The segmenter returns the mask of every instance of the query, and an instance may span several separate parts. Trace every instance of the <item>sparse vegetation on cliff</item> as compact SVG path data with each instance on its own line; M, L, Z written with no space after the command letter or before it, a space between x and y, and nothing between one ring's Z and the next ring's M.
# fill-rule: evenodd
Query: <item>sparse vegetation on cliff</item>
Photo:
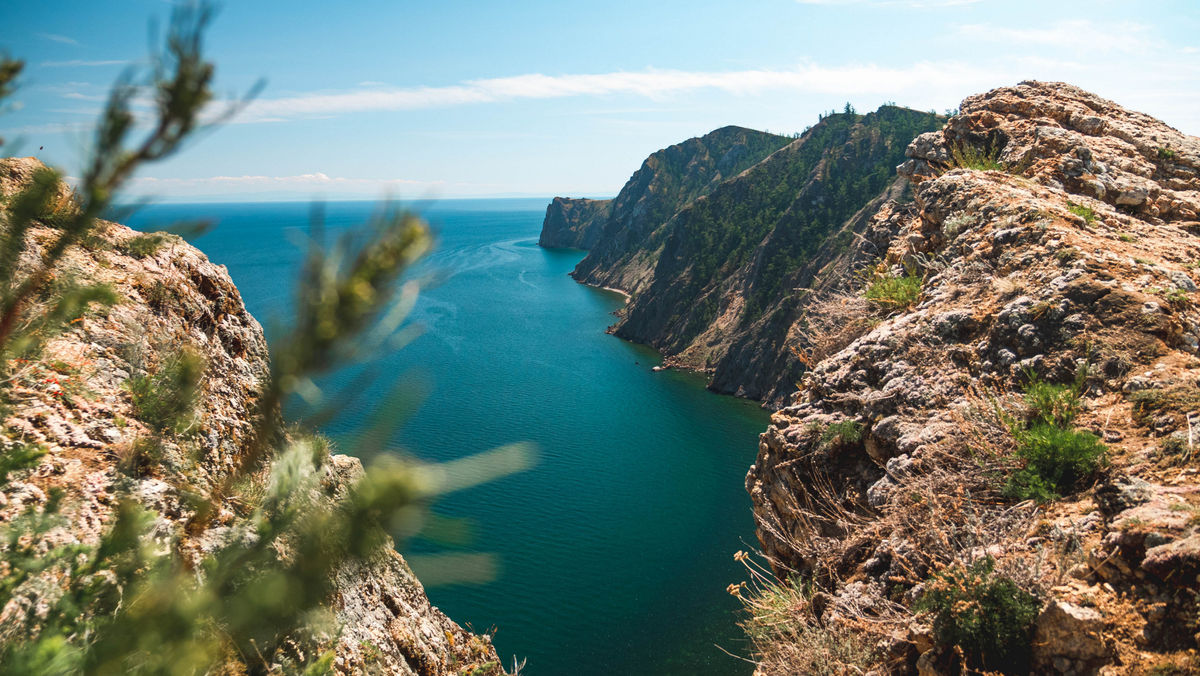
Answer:
M879 253L862 236L870 216L890 198L903 197L903 185L895 180L894 167L902 159L904 146L915 135L938 127L945 119L931 113L887 106L862 116L850 109L827 115L796 140L727 127L652 155L613 202L608 226L572 275L589 284L618 287L633 295L613 331L617 336L654 346L672 358L673 363L712 373L712 388L781 405L806 367L798 354L808 354L816 345L795 345L794 336L804 330L810 304L845 289L842 283L862 263L855 252ZM553 204L543 228L559 231ZM719 159L714 148L724 149L725 157Z
M1006 577L996 572L994 559L987 557L966 566L956 565L946 568L926 582L924 591L915 609L934 613L933 627L934 637L939 645L963 649L969 665L1014 674L1027 673L1030 665L1033 625L1041 606L1039 600Z
M986 668L1022 673L1170 673L1194 668L1200 539L1194 476L1200 336L1193 262L1200 254L1195 223L1200 217L1200 140L1063 83L1026 82L968 98L943 129L915 137L899 172L913 180L917 208L877 216L870 230L886 234L872 263L879 270L922 269L921 302L900 309L812 364L793 403L775 414L747 479L763 548L776 576L821 590L821 603L797 604L801 624L859 626L883 655L847 671L946 674ZM854 419L864 426L861 444L829 444L822 432L831 422ZM981 157L957 152L966 145L991 149ZM788 647L762 646L764 661ZM955 165L1002 171L952 171Z
M908 309L915 305L921 294L922 282L921 276L914 271L910 271L902 276L898 276L888 273L880 273L873 276L864 291L864 297L881 308L889 311L904 310Z

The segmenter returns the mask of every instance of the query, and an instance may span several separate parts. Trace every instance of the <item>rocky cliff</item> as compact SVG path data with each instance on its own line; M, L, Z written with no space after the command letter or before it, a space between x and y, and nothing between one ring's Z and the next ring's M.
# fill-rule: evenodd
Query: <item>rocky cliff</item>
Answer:
M0 521L6 524L53 499L61 504L65 525L54 531L55 545L95 545L114 518L118 495L133 495L154 514L156 542L176 548L194 564L225 535L251 498L234 492L205 530L185 529L196 508L188 496L212 488L238 461L251 426L255 400L268 373L268 352L260 326L249 313L224 267L212 263L198 250L175 237L153 251L132 246L139 234L117 223L101 222L92 240L72 248L58 271L78 281L110 284L122 301L102 312L89 312L49 343L39 359L19 364L7 385L5 408L0 408L0 446L7 452L17 444L39 444L46 452L32 469L10 473L7 487L0 495ZM468 633L431 605L422 587L390 542L370 560L352 563L338 572L330 605L343 629L337 641L335 669L344 674L373 669L402 674L452 674L491 663L491 674L499 663L488 639ZM134 476L122 469L139 441L152 433L133 405L127 382L184 347L191 346L207 364L197 403L196 428L188 439L197 446L194 464L180 462L182 450L168 441L162 462ZM334 500L363 474L359 460L335 454L325 463L322 500ZM0 641L37 622L39 595L16 595L0 613ZM42 165L28 158L0 160L0 197L10 196ZM51 235L50 224L36 225L30 241L44 244ZM34 251L25 251L23 266L31 263Z
M612 200L599 200L555 197L548 206L538 244L546 248L560 248L591 249L596 243L609 216Z
M1200 446L1200 269L1200 141L1149 117L1065 84L1026 82L968 98L943 129L916 137L899 172L915 183L914 203L881 211L867 228L885 246L868 270L875 280L919 277L919 297L881 309L870 322L851 323L844 304L817 306L827 331L842 331L841 349L812 365L793 403L774 414L746 480L762 545L779 577L797 575L814 585L797 611L803 623L826 633L849 627L867 640L855 667L885 673L949 674L990 659L990 668L1015 673L1195 673L1197 594L1200 590L1200 496L1195 459ZM1037 598L1036 621L1011 628L1030 661L1005 663L946 643L986 598L963 596L960 604L926 613L971 564L992 560L996 573Z
M648 157L611 202L610 213L590 251L571 274L574 278L586 284L620 289L634 294L649 282L657 252L646 246L646 238L680 209L694 199L711 191L727 179L737 175L788 143L789 138L734 126L728 126L658 151Z
M719 170L705 183L696 179L683 183L703 188L676 192L655 184L669 175L658 155L651 156L613 203L613 213L593 249L572 274L581 282L623 289L633 297L612 330L617 336L656 347L667 356L667 364L708 372L712 389L760 400L776 407L785 403L805 367L803 330L807 305L825 289L838 286L865 243L861 236L868 222L881 208L905 197L906 181L896 179L893 168L903 157L904 148L915 135L939 127L944 120L932 114L888 105L869 115L830 114L802 136L759 160L743 152L740 173ZM707 136L722 139L730 133L727 128ZM655 168L652 181L642 175Z

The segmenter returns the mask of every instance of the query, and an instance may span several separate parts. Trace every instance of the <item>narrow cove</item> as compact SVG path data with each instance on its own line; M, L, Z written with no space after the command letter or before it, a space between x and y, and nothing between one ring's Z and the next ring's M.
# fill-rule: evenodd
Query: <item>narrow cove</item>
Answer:
M469 537L459 539L457 526L440 530L449 536L411 540L404 549L422 579L421 554L492 554L497 566L492 580L429 587L429 598L453 618L481 632L495 626L497 650L507 663L515 655L528 658L527 675L641 673L748 674L753 668L716 648L744 655L748 651L736 625L738 604L725 587L744 578L733 552L755 546L750 506L741 484L768 416L754 404L706 392L699 378L683 373L650 371L659 361L653 350L621 341L603 332L624 300L617 294L579 285L566 276L583 253L540 249L536 244L545 200L474 200L438 202L425 213L438 232L438 246L417 272L436 282L423 288L412 320L424 330L411 344L367 366L374 377L327 433L348 453L380 404L398 428L391 443L425 460L449 460L519 440L537 444L539 461L534 469L438 500L433 511L441 517L470 521ZM159 227L179 218L215 218L220 225L195 243L215 261L227 265L249 308L271 333L271 317L285 317L301 252L292 242L306 231L308 203L162 205L148 208L129 221L134 228ZM376 205L364 202L334 202L325 207L328 236L364 220ZM333 391L350 382L353 374L342 374L322 384ZM405 383L396 399L388 395L397 381Z

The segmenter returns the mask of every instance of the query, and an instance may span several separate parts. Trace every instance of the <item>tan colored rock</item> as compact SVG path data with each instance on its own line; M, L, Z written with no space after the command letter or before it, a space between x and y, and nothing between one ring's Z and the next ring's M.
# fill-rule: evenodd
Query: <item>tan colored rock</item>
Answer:
M1038 617L1034 641L1035 661L1045 664L1052 664L1057 657L1088 662L1105 659L1112 654L1103 637L1105 626L1103 616L1095 609L1083 607L1064 601L1051 601Z
M209 531L184 535L183 525L191 515L177 487L181 481L200 491L212 485L239 461L258 392L268 373L268 352L260 325L247 311L225 267L211 263L203 253L180 240L167 243L154 254L140 259L124 254L120 245L138 234L121 224L101 222L96 235L105 246L71 249L61 266L85 281L109 283L125 301L102 313L91 313L47 346L45 360L59 360L78 370L70 383L88 391L87 396L66 397L61 386L11 388L13 403L2 423L7 433L48 445L48 451L36 468L14 475L0 497L0 521L7 521L30 505L45 504L50 487L64 488L65 527L54 532L57 544L95 544L114 514L116 481L125 481L116 464L136 435L145 433L121 384L156 359L156 345L169 352L190 345L208 364L199 400L199 421L195 436L200 459L194 476L183 477L164 467L139 480L131 493L155 513L161 542L179 542L183 555L197 558L220 543L233 512L226 508ZM442 676L499 661L488 638L467 632L430 604L421 585L398 553L388 546L369 561L349 564L337 573L332 608L345 629L338 644L335 666L340 673L362 673L373 669L385 673ZM35 158L0 159L0 196L18 190L42 165ZM359 460L334 454L325 470L334 493L344 493L363 472ZM19 630L37 608L20 595L0 611L0 640ZM50 235L45 227L34 227L31 238L36 242Z
M999 570L1025 584L1043 584L1048 607L1039 628L1045 643L1043 671L1091 673L1109 663L1130 674L1153 665L1143 651L1196 646L1173 625L1191 611L1200 563L1195 551L1196 473L1187 463L1163 469L1161 441L1184 425L1184 411L1168 408L1134 420L1131 400L1192 390L1200 380L1200 293L1191 290L1200 253L1200 229L1192 225L1200 205L1200 139L1066 84L1027 82L970 97L941 132L923 135L911 143L899 172L916 182L916 208L887 216L894 221L879 266L901 275L904 263L919 265L924 275L919 304L885 319L809 370L796 401L774 414L746 480L762 546L781 576L795 570L831 585L834 598L846 580L912 587L949 562L991 553ZM1110 474L1130 480L1092 498L1087 487L1047 505L1017 504L999 495L1015 444L1004 423L983 424L998 404L1019 417L1029 370L1057 384L1071 382L1081 362L1090 365L1085 409L1075 423L1109 443ZM860 421L869 443L831 448L812 430L842 418ZM996 149L1007 172L954 167L953 150L963 144ZM1151 618L1141 595L1156 597L1168 608ZM905 667L935 669L935 650ZM904 455L911 464L904 473L890 471L889 459Z

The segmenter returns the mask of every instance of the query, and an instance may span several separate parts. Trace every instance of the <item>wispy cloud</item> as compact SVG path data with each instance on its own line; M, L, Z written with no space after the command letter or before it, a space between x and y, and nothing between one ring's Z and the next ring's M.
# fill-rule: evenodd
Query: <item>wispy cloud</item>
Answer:
M63 44L74 45L79 45L78 41L70 37L58 34L40 32L35 34L38 37L47 40Z
M98 94L86 94L75 91L70 91L62 94L62 98L85 101L103 101L107 99L107 96Z
M1060 21L1043 27L1033 28L1011 28L986 24L971 24L959 26L957 32L959 36L975 41L984 41L1017 45L1058 46L1070 48L1084 45L1089 53L1112 51L1131 53L1144 51L1153 44L1147 37L1149 26L1132 22L1124 22L1112 24L1099 24L1087 19Z
M778 90L844 96L880 93L885 94L912 88L962 90L967 87L1005 79L1002 74L990 69L956 63L922 63L904 67L890 67L871 64L830 67L808 65L790 69L764 69L733 71L701 71L655 70L585 74L547 75L538 73L467 81L455 85L402 88L373 87L341 92L317 93L273 99L255 100L235 122L277 121L296 118L331 116L348 113L413 110L489 103L588 96L633 95L658 101L672 95L702 90L716 90L732 95L753 95Z
M319 172L285 176L253 175L180 178L135 177L128 186L131 192L174 194L200 194L206 192L228 193L277 191L363 193L373 195L404 190L425 190L443 187L448 184L444 181L431 181L396 178L355 178L332 176Z
M62 133L89 132L95 127L94 123L88 122L57 122L0 129L0 136L10 139L33 135L57 134Z
M376 179L333 177L321 172L287 176L248 175L236 176L218 176L198 178L168 178L140 177L132 180L140 185L207 185L215 184L224 185L233 184L263 186L276 185L355 185L363 184L428 185L435 182L402 179Z
M76 60L56 61L45 61L38 64L43 67L96 67L128 64L130 62L123 60L84 60L74 59Z

